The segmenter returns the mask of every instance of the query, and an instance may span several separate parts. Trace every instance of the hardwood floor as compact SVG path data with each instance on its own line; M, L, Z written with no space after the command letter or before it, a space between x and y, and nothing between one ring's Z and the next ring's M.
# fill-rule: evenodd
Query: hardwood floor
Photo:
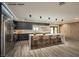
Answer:
M29 51L28 45L28 41L21 41L17 42L13 50L6 55L6 56L11 57L79 57L79 41L75 40L68 40L64 43L66 44L62 44L54 46L48 47L37 49L31 50Z

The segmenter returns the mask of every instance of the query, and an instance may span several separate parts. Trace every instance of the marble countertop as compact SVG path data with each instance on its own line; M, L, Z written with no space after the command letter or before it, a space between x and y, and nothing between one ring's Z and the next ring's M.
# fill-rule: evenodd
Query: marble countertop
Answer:
M50 34L46 33L42 33L38 34L40 33L34 33L37 35L44 35L42 34L49 35L64 35L62 33ZM34 34L30 34L30 36L34 36Z

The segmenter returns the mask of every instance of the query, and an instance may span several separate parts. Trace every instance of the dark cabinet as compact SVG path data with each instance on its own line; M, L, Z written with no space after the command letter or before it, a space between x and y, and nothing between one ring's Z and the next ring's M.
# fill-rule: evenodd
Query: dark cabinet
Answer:
M31 30L32 28L32 24L28 22L24 22L18 21L14 21L14 28L17 29L27 29Z
M14 37L15 40L18 41L29 40L29 34L15 34Z

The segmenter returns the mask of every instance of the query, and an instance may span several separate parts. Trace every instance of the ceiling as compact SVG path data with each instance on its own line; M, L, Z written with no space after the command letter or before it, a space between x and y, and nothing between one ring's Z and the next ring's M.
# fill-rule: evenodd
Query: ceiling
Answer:
M41 22L48 23L50 22L54 24L69 23L75 22L79 22L79 2L64 2L66 3L60 6L59 3L60 2L6 2L6 3L13 13L16 15L17 19L18 20L22 21L20 20L24 21L22 20L26 21L37 22ZM29 17L30 13L32 16L33 17ZM50 16L50 20L48 19ZM42 16L42 18L39 17ZM60 20L64 19L63 20L63 21ZM23 5L18 5L21 4ZM57 22L56 20L57 17Z

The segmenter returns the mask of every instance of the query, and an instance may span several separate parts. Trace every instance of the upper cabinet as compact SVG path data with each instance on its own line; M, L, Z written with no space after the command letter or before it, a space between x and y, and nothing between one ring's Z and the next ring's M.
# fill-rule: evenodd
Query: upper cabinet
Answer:
M32 30L32 24L28 22L16 21L14 21L15 29L27 29Z

